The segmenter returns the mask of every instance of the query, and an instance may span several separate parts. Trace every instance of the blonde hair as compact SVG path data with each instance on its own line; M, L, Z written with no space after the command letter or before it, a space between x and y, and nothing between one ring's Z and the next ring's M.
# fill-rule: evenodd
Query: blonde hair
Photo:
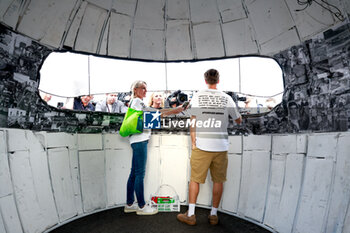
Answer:
M150 97L149 100L148 106L149 105L151 108L153 104L153 98L155 94L160 93L162 92L153 92ZM162 101L160 105L161 108L164 108L164 96L162 99ZM163 96L163 93L162 95Z
M132 94L131 96L132 98L136 98L135 91L135 89L141 86L142 85L147 85L147 84L146 82L141 80L138 80L136 81L132 84L131 89Z

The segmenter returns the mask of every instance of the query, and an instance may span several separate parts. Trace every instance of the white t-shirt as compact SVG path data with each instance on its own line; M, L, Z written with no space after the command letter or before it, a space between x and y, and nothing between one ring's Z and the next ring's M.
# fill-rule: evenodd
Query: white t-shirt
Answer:
M192 116L196 116L196 147L202 150L215 152L224 151L228 151L229 146L227 129L230 115L233 120L239 119L240 115L234 102L230 96L223 92L213 89L207 89L209 90L200 91L194 94L191 101L191 106L189 112Z
M151 134L151 130L149 129L144 129L142 133L138 134L134 134L129 137L130 144L134 143L139 142L145 141L150 139ZM143 101L139 98L135 98L131 100L131 104L129 107L133 108L132 109L144 111L146 107Z
M107 104L108 108L108 112L111 112L113 108L114 107L110 104Z

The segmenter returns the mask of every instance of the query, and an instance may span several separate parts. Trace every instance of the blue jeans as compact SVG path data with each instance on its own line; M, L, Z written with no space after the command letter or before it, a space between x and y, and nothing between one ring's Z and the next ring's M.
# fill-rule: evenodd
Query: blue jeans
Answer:
M132 143L131 146L133 150L132 165L130 174L128 179L127 186L127 204L130 205L134 203L134 192L135 192L139 207L143 207L145 205L144 194L144 180L145 172L147 157L147 148L148 140L146 141L139 142L135 143Z

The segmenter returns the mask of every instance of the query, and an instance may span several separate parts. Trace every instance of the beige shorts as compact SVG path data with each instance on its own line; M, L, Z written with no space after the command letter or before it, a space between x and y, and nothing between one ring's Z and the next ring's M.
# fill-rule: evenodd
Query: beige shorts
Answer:
M197 148L192 149L190 162L191 166L191 181L199 183L205 183L206 178L209 167L211 175L213 183L222 183L226 181L226 175L227 171L228 161L227 151L219 152L210 152L201 150Z

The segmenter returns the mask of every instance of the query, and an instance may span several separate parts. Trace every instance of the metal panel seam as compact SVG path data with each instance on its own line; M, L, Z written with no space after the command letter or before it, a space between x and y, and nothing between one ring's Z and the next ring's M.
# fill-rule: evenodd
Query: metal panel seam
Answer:
M187 0L189 9L189 26L190 34L189 32L190 38L190 42L193 59L197 59L198 58L197 55L196 47L195 43L195 39L194 35L192 19L191 10L191 5L190 0Z
M301 195L304 189L304 182L306 170L307 157L308 147L308 138L307 136L306 143L306 152L304 157L303 158L303 165L302 169L301 182L299 192L297 205L295 210L293 222L292 227L292 231L290 232L295 232L295 230L297 222L298 213L300 208L301 202Z
M226 45L224 36L222 27L223 23L222 16L221 16L217 0L215 2L215 3L219 16L219 23L221 35L223 46L224 51L224 55L225 57L227 56L226 51Z
M270 135L270 153L269 168L269 172L267 184L266 191L265 201L263 214L261 222L264 223L265 216L266 212L267 204L269 193L269 188L271 184L272 170L272 149L273 141L273 137L274 136Z
M248 9L245 3L245 0L242 0L242 6L245 12L251 26L252 35L250 35L254 37L252 39L256 44L258 52L258 54L261 54L261 48L260 43L256 40L257 36L254 25L252 21L251 17L249 17L250 14Z
M286 6L286 8L287 8L291 18L294 24L294 28L295 28L300 44L302 40L301 39L296 23L293 16L291 12L291 9L290 9L288 4L287 4L286 0L284 0L284 2Z
M114 1L111 1L111 5L109 10L108 11L106 18L102 26L101 32L99 38L96 50L96 54L99 54L100 52L101 47L103 39L105 32L105 31L110 20L112 10L113 2ZM107 40L108 42L108 37Z
M87 3L85 7L84 12L82 15L82 17L80 21L79 26L76 33L74 40L73 47L74 50L76 45L76 44L80 29L81 26L85 16L86 10L88 6L89 3ZM79 8L80 10L80 7Z
M65 41L68 35L70 29L73 23L76 16L77 15L82 4L82 0L78 0L80 1L76 2L75 6L72 11L70 15L67 23L59 46L59 49L60 51L63 47ZM74 12L75 10L75 14Z
M129 58L133 57L132 56L132 48L133 42L132 44L133 38L135 25L135 21L136 15L138 4L138 0L136 0L135 8L134 13L134 17L132 19L132 23L130 31L130 40L129 44L130 42Z
M54 190L52 181L52 177L49 161L48 151L46 148L45 153L45 154L47 158L47 164L49 176L50 186L50 188L52 192L54 203L56 211L57 216L58 218L58 222L60 222L60 218L58 209L56 199Z
M333 162L332 173L331 181L328 196L327 204L326 209L326 213L322 222L322 228L325 233L327 228L329 217L329 211L331 206L330 206L332 202L332 198L331 194L334 187L336 173L336 169L338 153L338 146L340 133L336 135L337 139L336 144L335 158Z

